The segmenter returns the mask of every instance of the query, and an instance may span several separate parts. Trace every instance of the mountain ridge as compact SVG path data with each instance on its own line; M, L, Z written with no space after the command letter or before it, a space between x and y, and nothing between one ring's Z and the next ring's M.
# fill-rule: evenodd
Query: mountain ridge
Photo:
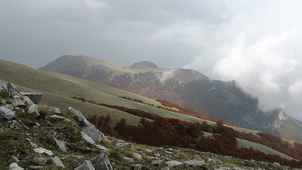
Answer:
M193 109L194 111L206 113L231 123L242 127L255 129L291 138L302 141L302 135L298 135L293 133L300 130L302 123L294 118L292 118L285 120L277 120L275 116L274 117L276 110L263 112L259 107L258 99L245 92L233 81L226 82L217 80L212 80L206 76L197 71L188 69L167 69L163 68L149 69L132 70L128 66L126 70L114 69L104 71L101 68L97 74L89 73L85 77L83 74L71 75L78 77L94 81L100 81L115 87L126 90L156 99L165 100L178 104L183 107ZM49 64L46 70L70 75L67 67L63 67L64 69L59 70L54 66L58 63L52 62L54 63ZM294 125L291 128L288 124Z

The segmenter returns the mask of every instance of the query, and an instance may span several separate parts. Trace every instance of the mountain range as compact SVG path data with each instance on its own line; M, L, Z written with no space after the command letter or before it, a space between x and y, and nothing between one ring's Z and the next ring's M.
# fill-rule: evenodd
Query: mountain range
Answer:
M204 115L208 115L213 118L222 120L236 126L267 132L287 138L302 141L302 135L299 133L302 129L302 122L299 121L288 115L281 109L276 109L269 111L264 111L260 109L258 99L251 94L246 93L235 81L227 81L213 80L201 73L195 70L179 68L162 68L151 62L147 61L138 62L128 66L118 66L105 61L85 56L79 56L65 55L48 64L40 69L46 71L60 73L87 80L96 82L100 82L111 86L148 97L154 99L174 103L182 107Z

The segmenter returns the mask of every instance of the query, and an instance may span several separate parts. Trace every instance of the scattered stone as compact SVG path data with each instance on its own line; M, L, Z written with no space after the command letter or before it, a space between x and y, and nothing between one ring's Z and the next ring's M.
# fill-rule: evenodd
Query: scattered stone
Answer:
M76 119L79 123L79 124L83 126L87 126L91 125L91 124L81 112L71 107L68 107L68 111L73 114L76 118Z
M9 166L9 170L24 170L24 168L20 167L17 163L13 162L15 163L11 163Z
M16 116L15 112L5 106L0 106L0 118L3 118L7 120L11 120L15 118Z
M37 156L33 157L32 161L35 165L39 165L43 166L46 165L49 159L47 157L43 156Z
M122 159L127 162L129 163L133 163L134 161L134 159L132 158L127 157L123 157Z
M92 160L92 163L95 169L98 170L113 170L112 166L110 162L106 153L105 152L101 152L96 158Z
M81 127L82 127L82 132L81 132L83 139L87 141L87 142L91 144L95 144L100 142L103 140L104 136L104 134L100 131L92 124L91 124L81 112L71 107L68 108L68 109L70 113L72 113L76 118L76 119ZM93 142L90 140L91 138L93 141ZM88 138L89 136L90 138L90 139Z
M43 170L44 166L42 166L30 165L29 168L31 170Z
M170 161L167 161L166 163L168 167L173 167L182 165L184 163L174 160Z
M66 153L67 151L66 142L58 139L55 137L53 138L55 142L61 151Z
M61 168L65 168L64 164L63 163L59 157L55 156L51 158L52 161L54 165Z
M97 148L103 151L108 152L110 150L104 146L100 145L95 145L96 147Z
M164 162L163 160L155 160L150 163L153 165L154 165L158 166Z
M152 153L153 151L151 149L145 148L144 151L148 153Z
M121 142L117 142L116 144L115 142L115 147L121 149L119 148L124 148L131 147L131 143Z
M52 115L48 117L55 120L60 120L68 122L71 122L71 120L65 117L58 115Z
M62 114L61 110L59 109L61 108L53 107L48 107L48 112L55 114Z
M86 132L81 131L81 135L84 140L88 143L92 145L95 145L96 143L92 138L85 133Z
M200 160L189 160L187 161L186 161L183 163L187 166L192 167L197 167L201 166L205 164L205 162Z
M87 160L85 161L78 167L73 170L95 170L95 169L91 161Z
M132 153L133 158L135 158L137 160L142 160L143 158L140 154L136 153Z
M40 116L39 110L37 105L35 104L30 104L32 105L28 105L28 107L27 112L31 114L35 114L36 116Z
M40 147L37 148L36 149L35 147L34 152L41 154L45 154L49 156L54 156L53 152L44 148Z
M86 134L91 138L93 139L95 143L97 143L101 142L104 137L104 134L98 130L95 126L91 124L91 125L88 126L83 128L82 131L82 132Z

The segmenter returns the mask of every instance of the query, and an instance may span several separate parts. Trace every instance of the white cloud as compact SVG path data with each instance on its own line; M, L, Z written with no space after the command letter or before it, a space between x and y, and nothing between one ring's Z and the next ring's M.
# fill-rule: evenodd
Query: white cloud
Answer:
M88 7L93 9L97 9L108 8L109 6L106 2L99 0L84 0L84 2L87 6Z
M299 80L297 81L290 86L289 86L288 90L292 98L296 98L294 99L299 100L301 98L302 94L302 80Z

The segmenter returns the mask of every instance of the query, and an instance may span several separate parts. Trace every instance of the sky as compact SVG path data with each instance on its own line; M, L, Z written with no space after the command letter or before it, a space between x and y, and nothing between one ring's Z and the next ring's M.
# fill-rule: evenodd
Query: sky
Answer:
M300 96L302 96L302 50L300 46L302 42L302 22L300 22L302 1L296 0L194 0L187 1L183 0L127 0L0 0L0 58L39 67L65 54L84 55L100 58L119 64L128 64L142 60L149 60L165 67L180 67L196 69L214 79L229 80L236 80L241 87L253 95L259 97L262 108L267 109L278 107L284 108L289 114L302 119L302 106L300 102Z

